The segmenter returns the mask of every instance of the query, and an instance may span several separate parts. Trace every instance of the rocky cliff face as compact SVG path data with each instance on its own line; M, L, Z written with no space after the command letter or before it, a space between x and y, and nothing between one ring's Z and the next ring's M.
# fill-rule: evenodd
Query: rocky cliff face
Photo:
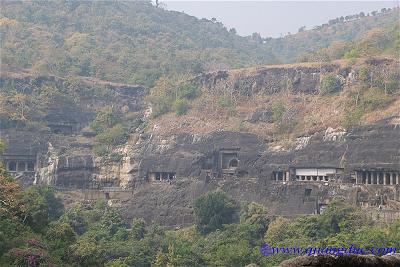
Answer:
M207 90L215 92L216 91L234 93L245 96L257 95L258 94L271 95L287 89L292 94L304 93L307 94L314 94L320 92L323 78L328 74L335 74L340 80L342 86L350 85L359 79L358 71L362 64L366 64L375 77L372 79L377 79L381 76L392 74L397 75L398 61L390 59L375 59L371 60L367 60L359 64L351 65L343 62L327 63L308 63L292 65L284 65L261 67L250 69L244 69L214 72L202 74L195 79L195 82Z
M93 111L107 103L106 98L99 102L90 98L81 98L79 115L72 116L79 126L69 133L47 130L40 132L29 132L1 129L1 135L8 143L5 160L9 162L21 160L27 162L33 158L35 162L35 171L17 177L26 184L47 184L72 190L95 190L99 192L92 200L103 197L119 202L127 218L140 217L169 226L186 224L193 221L192 206L195 198L211 190L223 190L239 202L252 201L262 203L268 207L271 213L287 216L318 213L335 197L340 197L365 208L383 206L395 212L399 211L400 187L392 183L393 175L400 175L400 113L374 123L349 129L327 128L312 134L298 136L297 141L289 146L279 146L256 134L247 132L215 131L207 133L180 133L170 134L160 133L156 129L146 130L149 114L143 101L146 90L140 87L84 79L83 82L98 86L106 86L112 93L108 102L115 104L118 109L127 109L137 113L135 126L131 130L127 143L113 149L121 155L116 161L94 156L91 149L93 134L83 129L93 117ZM357 79L355 70L351 67L344 67L339 64L271 67L248 70L224 71L200 75L195 81L207 91L218 91L241 95L273 94L287 88L294 94L300 93L313 94L320 90L322 77L327 73L335 73L346 87ZM2 77L1 84L16 84L18 90L29 88L28 84L44 83L44 78ZM253 123L272 123L272 111L267 109L257 113L247 114L244 119ZM320 170L336 170L331 176L314 176L301 181L297 169L313 172ZM365 185L368 175L378 175L378 180L383 179L380 184ZM61 78L51 77L52 82L60 86L69 81ZM383 65L393 67L394 61L389 60L378 64L376 70ZM48 119L57 113L65 114L61 107L57 112L49 113ZM46 122L50 124L61 120L56 116ZM113 195L106 194L109 187L114 187ZM68 114L61 121L72 121ZM126 199L126 190L132 193ZM21 159L15 155L28 156Z
M255 201L267 205L272 213L290 216L297 214L310 214L317 213L336 196L346 199L351 203L368 206L388 205L392 201L400 201L400 186L386 186L357 184L355 177L357 170L375 170L399 172L400 138L399 117L393 117L371 125L354 128L348 131L328 129L326 131L309 136L308 140L287 151L274 151L268 148L265 143L254 135L245 133L222 132L204 136L189 135L173 137L168 140L163 139L153 143L147 155L143 155L140 175L142 175L141 181L147 181L145 187L138 187L139 193L129 203L129 217L141 216L145 213L140 207L156 203L155 209L149 209L145 216L148 220L165 221L159 215L165 208L174 215L174 210L185 208L187 219L191 216L190 210L194 197L210 190L223 190L239 201ZM332 168L341 170L335 181L323 182L304 181L299 183L291 170L305 167L312 169L319 168ZM218 160L225 150L238 149L239 165L234 175L229 175L229 170L220 170L221 166ZM177 177L169 181L152 181L149 175L154 172L164 173L175 172ZM276 181L274 174L281 171L291 173L290 178L286 181ZM178 220L171 217L169 221L171 225L179 224ZM216 177L207 180L207 171ZM168 198L182 194L179 198ZM378 195L386 200L382 202L379 198ZM165 200L169 206L164 207ZM309 189L309 196L305 193Z
M0 77L0 89L6 93L10 90L34 98L33 94L45 88L56 88L48 93L58 95L47 105L43 105L37 114L33 114L30 118L33 122L41 126L29 129L17 126L17 130L5 124L0 125L0 137L6 141L6 149L4 156L6 163L10 162L11 166L31 162L35 165L32 170L12 168L12 172L23 182L28 185L33 183L54 185L62 187L83 188L98 186L102 183L115 183L119 185L118 176L111 176L111 170L119 169L119 163L107 163L100 157L96 157L92 151L94 133L88 127L89 123L93 120L98 110L106 106L113 106L115 110L121 113L129 113L132 121L128 126L134 131L142 124L141 119L144 115L143 97L147 94L147 89L141 86L118 83L113 83L84 77L76 78L65 78L54 76L35 76L25 73L3 73ZM113 165L112 168L107 169L103 167Z

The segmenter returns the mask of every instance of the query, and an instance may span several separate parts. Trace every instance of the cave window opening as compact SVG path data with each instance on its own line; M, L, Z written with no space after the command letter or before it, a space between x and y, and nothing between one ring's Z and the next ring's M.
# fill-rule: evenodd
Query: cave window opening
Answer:
M237 159L233 159L229 161L229 168L237 168L238 167L238 163L239 163Z
M25 171L26 170L25 167L26 167L25 162L18 162L17 167L17 171Z
M10 161L8 164L8 170L11 171L16 171L17 169L17 165L15 161Z
M311 195L312 189L308 188L305 189L305 194L303 194L307 197Z
M34 163L32 162L27 162L27 170L30 171L34 171Z
M176 178L176 174L173 172L152 172L148 174L149 180L156 181L170 181Z

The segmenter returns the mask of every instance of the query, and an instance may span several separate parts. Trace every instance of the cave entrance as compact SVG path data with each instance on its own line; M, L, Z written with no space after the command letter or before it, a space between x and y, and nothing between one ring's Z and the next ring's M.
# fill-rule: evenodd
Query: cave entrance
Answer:
M13 172L15 172L17 169L17 163L15 161L12 161L8 162L8 171Z
M176 173L174 172L149 172L148 175L148 180L151 181L170 181L176 178Z
M223 170L225 170L234 169L238 167L239 162L238 158L238 154L239 148L227 148L223 149L220 149L219 154L220 159L220 163L219 168Z
M25 162L18 162L17 167L17 171L22 172L26 170L26 166Z
M304 196L306 197L311 196L312 189L310 188L306 188L305 191Z
M230 170L232 168L237 168L239 163L239 162L235 157L233 160L232 158L229 162L229 166Z
M34 162L27 162L27 171L32 171L30 172L34 171Z

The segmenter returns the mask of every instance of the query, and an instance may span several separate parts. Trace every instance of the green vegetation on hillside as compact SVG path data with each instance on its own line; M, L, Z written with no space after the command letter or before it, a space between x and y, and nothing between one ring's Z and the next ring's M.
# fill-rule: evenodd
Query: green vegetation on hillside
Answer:
M152 105L152 113L154 117L158 116L171 111L175 111L177 115L185 115L189 107L189 102L199 96L200 92L199 88L191 83L192 75L172 75L170 76L165 76L161 77L156 81L154 86L151 90L150 95L146 98Z
M267 48L227 30L221 23L209 20L203 20L178 12L168 11L155 7L148 1L113 2L83 1L52 1L50 2L1 2L2 8L0 21L2 36L1 56L4 67L11 69L29 68L38 73L52 73L62 76L71 75L92 76L105 80L151 85L161 76L179 73L198 73L206 69L210 69L247 66L276 61Z
M343 58L346 59L352 59L375 56L386 55L398 57L399 53L400 45L399 23L394 23L389 27L385 28L375 27L377 28L372 28L367 31L360 37L350 41L335 41L325 48L313 51L302 55L298 60L303 62L310 61L316 61L321 62L334 60Z
M115 96L115 92L107 87L98 85L94 86L83 83L76 79L71 78L63 82L62 84L52 81L51 77L41 84L33 79L25 83L34 83L29 85L17 86L13 84L12 79L2 81L0 88L0 128L26 128L41 129L46 127L49 121L71 122L76 121L82 112L87 112L86 103L95 103L99 106L102 106L106 99L113 99Z
M266 257L261 254L260 247L265 243L275 247L347 247L351 245L368 249L376 247L399 247L400 220L386 226L377 226L358 208L350 206L339 200L330 204L323 214L291 219L269 216L264 206L254 203L242 203L240 211L240 220L231 220L233 214L239 212L239 208L231 199L221 192L208 194L198 199L195 209L196 219L200 224L178 230L168 230L155 225L146 224L143 219L135 219L130 223L124 221L119 211L108 207L103 201L89 207L80 205L64 211L60 202L48 187L32 187L23 191L0 166L0 246L0 265L8 266L134 266L244 266L253 262L261 266L274 266L283 260L298 255L282 253ZM206 233L196 229L207 229Z
M282 38L272 39L266 40L266 45L270 46L273 54L279 55L278 59L282 63L300 61L327 61L327 54L331 60L343 57L343 43L350 43L355 40L359 40L365 38L369 39L368 32L372 32L376 29L387 31L393 36L398 35L398 31L392 28L397 27L398 30L399 12L399 8L395 8L391 10L382 10L380 13L376 12L368 16L364 15L354 17L354 15L344 17L331 20L328 23L311 30L301 31L299 33L286 36ZM375 47L374 43L372 46Z
M123 144L127 139L128 135L128 128L124 123L122 119L123 118L122 114L118 114L112 107L106 106L98 111L95 119L91 122L90 127L94 130L96 134L94 142L94 150L95 154L100 155L105 155L111 152L113 147L117 145Z
M374 27L387 29L394 26L398 18L397 9L369 16L360 16L356 20L352 17L327 24L312 30L303 30L297 34L275 39L270 38L264 39L258 34L248 37L239 37L234 30L229 30L221 23L214 20L200 19L179 12L169 11L154 6L148 1L113 2L85 1L50 1L46 2L28 1L2 1L1 6L0 28L2 36L1 47L2 68L12 70L30 69L33 73L44 74L50 73L62 76L74 75L95 77L105 80L126 82L152 86L158 78L174 74L199 73L205 70L246 67L258 65L293 62L305 53L310 53L334 44L341 40L346 42L359 38Z

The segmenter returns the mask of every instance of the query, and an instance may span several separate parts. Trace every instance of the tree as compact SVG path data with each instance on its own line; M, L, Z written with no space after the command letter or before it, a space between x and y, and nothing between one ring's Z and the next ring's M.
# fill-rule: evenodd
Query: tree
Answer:
M340 80L335 74L331 73L323 77L321 85L321 93L324 94L334 93L340 91L342 86Z
M348 45L346 42L342 41L333 41L326 50L326 53L330 60L332 60L339 59L343 57L346 51L347 48L348 50Z
M258 42L256 43L260 43L262 42L262 38L260 34L256 32L254 32L251 37L252 40Z
M102 145L106 146L108 150L110 150L112 146L116 145L121 144L125 141L127 137L127 133L126 129L123 124L119 123L109 128L108 128L104 130L95 137L95 141L98 145Z
M152 115L155 117L163 114L173 110L179 115L185 114L189 108L188 101L196 98L200 93L199 88L191 83L192 75L172 75L167 77L165 76L160 78L156 81L154 86L151 90L151 92L147 99L152 105L153 113Z
M251 202L243 207L240 214L240 219L241 223L248 223L252 224L256 223L259 224L265 224L265 227L268 220L267 217L267 212L264 206L260 204L253 202Z
M31 187L25 190L23 198L23 202L26 208L26 216L25 220L31 228L35 231L39 233L45 232L49 222L59 218L63 211L63 205L60 199L56 198L53 191L48 187Z
M273 121L276 123L282 123L283 116L286 110L286 108L283 102L275 102L272 107L273 117Z
M51 260L45 244L41 240L35 239L30 239L26 241L26 248L15 248L11 249L8 253L9 258L13 260L14 266L26 266L30 267L41 266L52 266Z
M253 227L257 234L261 236L264 234L267 229L269 222L269 220L267 216L267 211L263 205L253 202L251 203L246 205L241 209L240 216L240 223L243 224L247 224Z
M121 259L118 259L110 261L105 264L105 267L130 267Z
M1 191L0 198L0 217L7 217L13 219L18 219L22 218L25 212L25 207L22 201L22 192L20 187L18 183L13 180L6 170L2 163L0 161L0 193ZM0 150L2 150L3 143L0 141Z
M105 129L113 127L113 126L119 122L120 122L120 120L114 110L112 106L106 106L101 109L97 112L95 120L90 124L90 126L96 133L100 133L104 131Z
M299 32L304 32L304 31L306 27L307 26L303 26L299 28L298 31Z
M124 224L120 213L112 209L107 209L102 217L100 221L101 228L111 235L112 235L116 234L118 230L124 226Z
M392 37L390 33L386 30L381 28L373 28L364 34L363 38L356 45L359 51L361 51L364 55L368 55L382 51L391 43Z
M131 230L131 234L134 240L139 240L143 239L146 232L145 229L145 223L144 219L140 218L138 219L134 219L132 223Z
M270 224L264 238L265 242L269 243L270 244L277 244L282 241L291 237L293 237L292 232L290 225L290 220L282 217L278 217L272 222Z
M28 116L30 111L31 111L30 103L30 99L28 95L20 93L16 93L8 98L8 100L13 108L12 107L13 111L10 112L11 116L13 120L23 121L24 122L28 120Z
M235 28L230 28L229 33L234 34L238 33L237 32Z
M72 227L73 231L79 235L82 235L87 229L89 224L87 219L81 206L79 205L70 209L69 209L61 216L60 221L63 222L67 223Z
M232 200L227 197L225 193L221 192L212 192L198 198L195 202L194 209L196 220L197 229L204 234L209 233L218 229L221 229L224 224L232 223L234 220L234 216L237 211L237 206Z
M76 240L76 234L70 225L67 223L57 221L55 222L51 222L45 236L47 241L49 242L50 247L53 252L52 254L56 256L61 259L68 260L71 253L69 248Z

